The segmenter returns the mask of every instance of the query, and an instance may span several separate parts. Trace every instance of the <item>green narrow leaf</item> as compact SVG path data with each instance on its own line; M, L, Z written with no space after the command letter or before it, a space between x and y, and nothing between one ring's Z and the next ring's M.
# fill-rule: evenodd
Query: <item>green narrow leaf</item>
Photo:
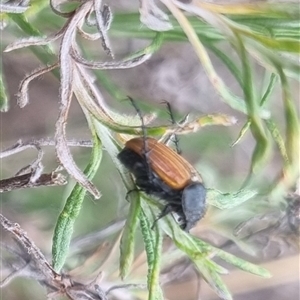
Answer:
M136 52L128 57L128 60L130 60L136 57L140 57L141 55L152 54L153 54L159 50L163 43L164 39L164 33L160 32L157 32L150 45L141 50Z
M58 218L55 228L53 237L52 254L52 264L54 269L59 272L63 266L66 260L73 231L74 224L81 210L82 204L87 191L83 188L77 182L70 195L67 199L64 207ZM101 144L93 129L93 138L94 144L92 152L90 161L85 170L84 173L89 179L92 179L96 173L100 164L102 156L102 149Z
M200 249L207 248L208 246L209 252L210 252L217 256L228 263L233 265L240 269L245 271L262 277L267 278L271 277L271 274L264 268L251 263L244 260L236 256L222 250L214 247L197 238L194 238L194 242L198 245Z
M266 90L263 95L260 102L260 106L263 106L270 97L272 92L273 92L275 85L277 81L278 77L275 73L272 73L270 77L269 83L266 89Z
M275 122L271 119L267 120L265 120L265 122L272 136L278 147L282 157L284 161L285 166L287 166L291 163L289 163L289 158L286 149L284 140Z
M240 36L236 34L237 47L238 53L240 56L242 64L243 83L243 88L249 119L252 122L250 127L253 135L256 141L256 146L253 152L251 163L251 175L252 173L262 169L270 156L271 145L270 144L264 128L264 124L260 116L260 108L258 100L255 96L252 75L252 71L247 53L243 42Z
M214 46L214 44L210 43L207 46L211 49L218 58L225 64L237 81L241 87L243 86L242 75L237 65L219 48Z
M145 26L141 26L140 17L140 13L116 13L111 26L110 33L115 36L130 37L146 39L151 39L155 36L156 32L152 30ZM214 28L208 24L207 24L198 18L193 16L189 16L189 20L191 23L197 34L202 41L211 42L219 41L225 38ZM172 24L173 28L170 30L164 32L164 41L187 41L187 38L183 31L181 27L173 16L170 16L170 20Z
M148 281L147 279L149 293L148 300L156 300L163 299L163 295L159 283L160 266L162 251L162 234L158 227L157 223L155 232L152 229L152 225L147 217L142 210L140 216L140 224L142 236L144 241L148 267Z
M239 143L240 141L244 136L249 129L251 125L251 121L249 119L243 126L236 140L232 143L231 147L233 147Z
M218 265L209 258L213 251L214 247L195 237L191 236L178 228L172 227L172 237L177 247L187 254L197 268L199 272L203 277L206 282L211 286L215 293L219 295L223 299L231 300L232 298L230 293L218 273L225 274L223 273L228 273L224 268Z
M202 260L194 261L195 264L198 270L201 274L202 275L204 280L209 284L214 291L221 299L232 300L232 297L227 287L224 283L219 275L216 271L213 265L211 265L211 261L207 260L208 259L204 259Z
M275 86L275 84L277 80L277 75L273 73L272 73L267 87L266 90L263 95L260 102L260 106L262 107L270 97L271 94ZM251 126L251 122L249 119L243 126L240 132L238 137L231 146L233 147L234 146L239 143L250 127ZM267 122L266 119L265 121Z
M283 97L285 113L286 127L286 147L287 153L289 160L289 166L284 170L287 177L287 185L290 186L294 185L299 176L300 143L300 124L297 113L297 110L294 105L292 99L291 91L289 87L287 79L282 69L277 66L281 81L283 92Z
M7 112L9 108L8 102L8 98L7 94L6 87L4 80L4 74L2 72L2 67L1 65L0 74L0 112Z
M214 206L220 209L229 209L237 206L243 203L244 202L249 200L258 194L258 191L254 190L250 190L242 189L234 193L223 193L215 189L207 189L207 201L209 204Z
M235 266L240 269L253 274L266 278L270 278L272 276L271 275L265 268L255 265L237 257L220 249L215 249L216 253L216 255L222 259L223 260Z
M149 277L152 272L154 262L155 258L155 240L151 229L151 225L148 218L147 217L144 213L145 212L141 211L140 216L140 223L141 231L143 239L145 245L145 249L147 257L148 269L148 288L150 288L149 281Z
M139 193L135 192L136 193L131 192L128 196L130 200L130 207L129 211L122 236L120 246L120 275L122 279L125 279L128 275L130 271L132 264L134 256L134 245L136 233L137 226L141 210L140 199Z
M259 42L266 47L271 49L274 51L283 51L295 53L299 53L300 45L299 41L298 41L294 39L287 38L283 38L277 39L269 37L265 35L261 35L257 33L253 34L252 32L238 29L240 32L242 34L255 40Z

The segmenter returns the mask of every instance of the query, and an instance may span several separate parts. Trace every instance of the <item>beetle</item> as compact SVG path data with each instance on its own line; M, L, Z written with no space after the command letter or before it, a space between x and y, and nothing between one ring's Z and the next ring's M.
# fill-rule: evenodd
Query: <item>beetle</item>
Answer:
M171 212L175 212L179 215L182 227L185 231L189 231L204 215L206 210L206 189L203 184L201 177L191 164L171 148L155 139L150 137L146 137L143 119L138 109L131 98L130 99L140 116L144 133L144 137L135 137L126 142L125 146L117 156L121 163L134 175L136 184L139 189L149 195L152 195L166 201L166 205L158 217L156 221Z

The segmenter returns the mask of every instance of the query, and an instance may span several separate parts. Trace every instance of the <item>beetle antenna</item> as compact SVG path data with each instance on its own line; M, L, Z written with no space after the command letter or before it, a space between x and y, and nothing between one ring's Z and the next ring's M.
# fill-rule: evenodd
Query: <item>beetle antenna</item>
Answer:
M148 151L147 136L146 127L144 121L143 115L142 115L141 111L134 100L129 96L127 96L130 101L132 105L135 109L141 121L141 126L143 134L143 148L144 148L143 152L143 156L144 156L147 163L148 173L149 179L152 175L150 164L148 157L149 149Z
M171 105L168 101L163 101L163 102L167 107L169 116L170 116L171 122L174 126L175 125L178 123L175 120L173 111ZM171 139L175 146L177 153L180 155L182 152L179 146L179 140L178 136L174 133L171 135Z
M143 137L146 138L147 134L146 135L146 130L144 122L144 119L140 109L139 108L133 99L129 96L127 96L130 101L132 105L135 109L140 119L141 123L142 130L143 134Z

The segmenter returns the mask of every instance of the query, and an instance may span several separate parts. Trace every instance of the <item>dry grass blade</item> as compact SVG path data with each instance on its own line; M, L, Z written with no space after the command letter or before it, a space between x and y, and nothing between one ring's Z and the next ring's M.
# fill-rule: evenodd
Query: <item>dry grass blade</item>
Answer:
M96 187L92 184L78 167L77 167L67 144L66 131L66 125L73 92L73 78L74 66L70 57L69 53L75 38L77 27L84 19L92 7L92 3L90 1L81 5L81 6L72 17L64 34L62 39L60 51L61 81L61 93L60 97L61 101L60 111L58 119L56 123L56 132L55 136L56 142L56 152L59 159L62 164L67 171L72 176L96 198L100 198L100 194Z
M94 0L94 8L96 19L96 25L100 34L101 42L102 40L102 45L103 49L107 52L107 54L113 58L114 58L114 55L111 48L110 42L107 35L107 26L106 22L103 17L103 14L101 10L102 2L102 0Z
M35 70L21 81L17 95L17 97L18 105L22 108L26 106L29 102L28 89L28 87L32 80L33 80L53 70L59 66L59 65L60 64L56 63L52 65L47 67L42 67Z
M0 9L1 13L5 13L20 14L25 12L29 7L30 6L21 6L10 3L1 3L0 5Z

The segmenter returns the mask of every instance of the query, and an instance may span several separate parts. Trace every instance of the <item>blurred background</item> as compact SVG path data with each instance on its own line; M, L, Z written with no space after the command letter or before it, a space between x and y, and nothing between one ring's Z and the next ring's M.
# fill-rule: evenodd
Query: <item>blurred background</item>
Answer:
M183 42L167 42L145 63L132 69L105 71L104 75L124 94L137 100L144 113L157 112L157 123L164 124L169 121L162 100L168 101L176 111L175 117L179 120L188 113L193 117L206 114L221 113L235 117L238 121L233 127L213 126L203 128L196 133L180 136L180 146L183 156L201 173L206 186L232 193L240 188L248 174L255 142L249 131L236 146L231 147L247 118L223 103L208 79L191 45ZM283 199L270 199L266 196L258 196L249 202L224 212L210 207L206 216L193 230L193 234L224 250L262 266L271 272L272 278L266 279L228 267L231 272L223 278L235 300L286 299L299 299L299 235L290 225L287 212L288 206ZM104 151L100 168L93 182L103 194L100 200L95 200L89 195L85 198L83 208L75 224L71 249L66 267L78 280L90 280L99 269L110 276L110 280L104 280L103 285L108 287L121 280L117 279L118 257L118 233L127 214L128 204L125 200L126 192L119 175L108 154ZM10 99L9 110L1 113L0 122L1 128L0 132L1 150L10 147L18 141L53 137L59 110L59 81L50 73L30 83L30 103L22 109L17 105L15 95L23 77L41 64L28 48L2 54L2 66ZM66 186L18 190L1 194L1 213L10 220L19 224L42 251L50 259L53 230L62 207L74 184L71 178ZM166 299L174 300L219 299L195 271L192 263L186 259L178 261L161 272ZM46 299L45 289L31 278L16 278L0 291L2 300L35 299ZM75 99L72 104L67 126L67 138L84 140L91 138L84 115ZM1 160L0 179L9 178L36 158L36 150L30 149ZM116 57L125 57L148 44L145 40L111 36L111 42ZM276 149L257 185L262 188L274 181L283 163ZM113 99L100 80L97 84L108 106L117 112L135 115L134 111L127 101ZM243 93L232 75L213 53L209 52L215 68L230 89L243 98ZM269 103L278 125L284 130L283 110L280 87L277 86ZM136 250L137 256L131 276L132 281L143 278L147 273L141 240ZM54 147L44 147L45 155L43 161L46 172L50 172L58 165ZM79 167L85 169L91 150L87 148L72 147L72 153ZM129 4L117 0L112 6L113 12L135 11L139 5L136 0ZM10 26L3 31L2 38L6 45L21 34L15 26ZM87 51L105 61L105 55L97 42L85 45ZM264 69L255 63L255 80L257 88L263 88ZM132 297L129 292L120 292L115 299L145 299L145 294L136 293ZM54 26L55 20L50 20L40 27L41 32L52 32L59 28L59 23ZM1 243L15 245L8 234L1 230ZM299 84L291 81L291 91L296 100L299 95ZM238 226L242 228L236 238L238 243L228 238ZM2 249L5 261L13 263L14 257ZM233 50L224 42L219 45L225 54ZM1 281L8 275L6 264L1 267ZM110 234L96 235L107 227L113 229ZM172 243L166 239L165 249L174 249Z

